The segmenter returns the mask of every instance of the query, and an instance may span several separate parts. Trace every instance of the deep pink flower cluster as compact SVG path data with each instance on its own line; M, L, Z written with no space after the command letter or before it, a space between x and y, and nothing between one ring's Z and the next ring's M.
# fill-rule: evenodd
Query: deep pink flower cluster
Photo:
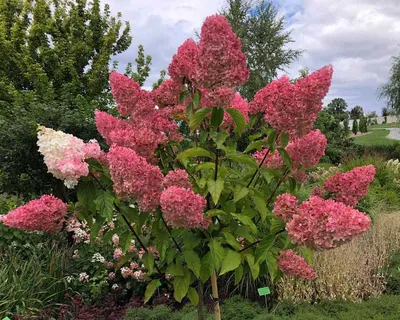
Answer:
M193 82L195 80L196 70L196 66L197 52L198 50L196 42L192 39L187 39L178 49L176 54L173 56L172 61L168 68L168 72L171 78L176 82L182 84L184 77Z
M167 79L169 80L164 81L158 88L152 91L153 96L154 100L158 107L173 106L178 104L179 96L182 89L182 85L181 85L172 79Z
M239 111L240 111L244 118L246 123L250 122L249 121L249 117L248 112L249 108L247 100L241 97L240 93L236 93L234 97L231 105L229 108L235 109ZM225 112L224 115L224 120L221 128L228 129L235 125L233 120L229 113Z
M250 104L250 113L264 113L264 119L274 127L277 131L288 131L300 136L307 134L311 129L313 124L322 108L322 100L327 93L330 87L333 70L331 66L326 66L304 78L298 80L292 85L290 79L286 76L272 82L256 93L254 99Z
M306 280L314 280L317 276L316 272L308 265L304 258L298 255L292 250L288 249L290 250L285 250L281 251L278 260L278 267L283 273L288 275L302 278Z
M323 134L318 130L311 131L306 135L300 138L295 139L287 145L286 149L289 154L291 159L293 163L293 167L297 169L309 169L315 166L319 161L324 154L327 142L325 135Z
M124 199L132 197L136 200L141 211L147 212L155 210L160 201L160 192L163 179L163 176L159 167L148 164L144 158L138 155L132 150L124 147L114 146L110 150L107 156L109 163L111 177L114 183L114 190L117 195Z
M289 236L293 243L307 246L312 248L321 249L328 249L333 248L349 240L353 237L361 234L367 230L370 224L370 218L363 213L351 207L347 206L343 203L332 200L325 200L317 196L311 196L309 200L304 202L298 207L297 212L286 226Z
M207 228L211 221L205 218L203 214L203 209L206 205L206 199L201 196L196 194L190 189L183 188L178 186L171 186L164 190L161 195L160 202L163 214L167 223L176 228Z
M285 193L278 196L277 199L274 204L274 208L273 210L274 214L285 222L289 222L292 219L293 215L297 213L298 203L298 201L296 197L288 193Z
M175 169L175 170L169 172L164 178L162 186L165 189L171 186L177 186L188 189L191 189L192 187L191 183L189 181L189 177L186 171L184 170L179 169Z
M274 169L279 169L283 167L283 161L278 151L276 149L274 152L270 152L267 148L263 149L264 150L254 152L253 156L257 163L260 164L264 158L267 152L268 152L268 154L265 159L262 166Z
M368 166L357 167L345 173L339 173L326 180L323 185L323 189L332 195L333 199L345 203L346 205L353 206L357 205L358 201L362 198L368 194L368 188L371 182L373 181L376 171L375 167L372 165L366 165Z
M26 230L29 231L42 231L52 233L59 232L61 229L65 220L65 216L67 213L67 204L64 203L59 199L51 195L44 195L38 199L33 200L24 205L17 208L11 211L6 215L1 216L0 220L6 225L13 228Z

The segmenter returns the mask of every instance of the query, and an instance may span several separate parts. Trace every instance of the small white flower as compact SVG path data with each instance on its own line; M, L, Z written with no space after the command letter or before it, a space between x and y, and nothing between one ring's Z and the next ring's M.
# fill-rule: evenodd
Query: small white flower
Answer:
M67 276L66 279L67 283L71 283L73 281L74 277L72 276Z
M39 243L35 246L39 249L41 249L45 246L44 245L43 243Z
M82 282L87 282L89 279L89 275L85 272L81 273L79 275L79 281Z
M100 253L95 253L92 257L91 262L94 263L98 262L100 263L104 263L105 259Z
M18 245L19 244L15 241L13 241L10 245L11 248L16 248Z
M119 288L118 284L114 284L113 283L112 290L116 291L120 289Z
M25 248L29 248L32 246L28 243L27 243L22 246Z

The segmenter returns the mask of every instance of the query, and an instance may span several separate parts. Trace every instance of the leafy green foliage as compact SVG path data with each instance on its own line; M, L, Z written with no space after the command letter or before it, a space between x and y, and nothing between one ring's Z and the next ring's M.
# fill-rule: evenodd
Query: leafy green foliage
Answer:
M393 111L397 114L399 114L400 108L400 94L398 89L400 86L400 56L396 56L398 57L393 57L393 64L391 68L388 81L379 89L379 98L387 100L387 105L386 110L382 110L382 116L388 116L391 111Z

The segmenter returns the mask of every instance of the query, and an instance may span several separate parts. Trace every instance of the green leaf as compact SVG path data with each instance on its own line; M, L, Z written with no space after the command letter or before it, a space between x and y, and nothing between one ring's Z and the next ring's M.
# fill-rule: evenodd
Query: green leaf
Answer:
M202 148L198 147L196 148L191 148L184 151L177 156L177 159L180 160L191 157L197 157L201 156L206 157L212 157L210 152Z
M215 180L211 178L207 182L208 190L212 197L213 202L216 204L217 204L224 187L224 181L218 178L219 179Z
M241 250L241 246L240 244L232 234L228 232L223 232L223 234L225 238L227 243L232 247L237 250Z
M225 158L230 159L234 161L239 163L248 165L256 169L258 166L254 158L246 154L240 153L241 152L237 152L233 153L230 153L226 154Z
M300 247L300 252L301 250L302 255L308 264L311 265L313 262L313 250L309 248L305 247Z
M96 223L92 225L91 229L90 230L90 234L91 242L93 242L96 238L98 236L99 232L103 225L105 221L105 218L103 217L99 217L98 219L97 217Z
M190 273L188 269L184 268L183 271L184 271L184 275L182 276L178 276L174 277L173 283L174 289L174 297L176 301L181 302L181 300L185 297L188 292L189 287L190 283Z
M266 254L266 260L269 273L272 281L273 281L276 279L278 272L278 268L277 259L275 255L270 251Z
M151 275L153 271L154 265L154 257L152 253L148 252L147 252L143 254L142 261L143 262L145 266L148 271L148 275Z
M241 265L240 264L238 268L236 268L235 273L235 283L233 284L237 285L241 280L243 276L243 266Z
M257 230L256 226L250 217L247 216L243 214L239 214L231 213L232 216L239 220L242 224L247 226L250 227L250 228L253 233L253 234L257 234Z
M213 162L204 162L206 163L202 163L196 166L195 169L197 171L199 171L207 169L215 169L215 163Z
M226 131L221 131L217 132L214 132L210 135L212 139L216 144L217 148L220 149L222 148L224 143L229 135L228 134Z
M206 253L201 260L200 277L201 281L204 283L209 279L211 275L214 271L214 264L213 259L211 255L211 252Z
M228 108L226 111L229 113L236 125L238 131L241 132L246 127L246 123L242 113L238 110L233 108Z
M289 140L289 133L287 132L283 132L285 133L282 133L280 138L281 142L280 146L281 148L285 148L288 144Z
M171 275L172 277L179 276L184 276L184 269L181 265L177 264L170 264L165 272Z
M222 247L220 241L217 239L215 238L211 239L211 240L208 245L210 249L210 252L213 263L213 265L216 270L220 268L222 260L223 260L225 252L224 248Z
M261 168L260 171L264 178L267 183L270 183L274 177L274 175L272 171L272 169L268 168Z
M194 288L190 287L189 286L188 292L188 296L192 304L192 305L196 306L197 305L199 301L199 297L197 292Z
M120 245L123 251L123 253L126 253L128 250L131 244L132 236L132 232L131 234L130 230L126 230L120 235L119 240Z
M157 233L157 237L155 237L155 241L156 247L160 257L160 260L163 261L165 257L167 249L168 249L170 242L170 237L168 233L166 232L160 231Z
M204 120L204 119L211 110L210 108L201 108L194 113L190 120L189 129L192 131L200 125Z
M198 256L193 250L189 250L185 249L184 251L183 249L183 255L187 264L188 268L191 269L196 276L199 277L200 275L201 262L199 257Z
M144 303L147 303L154 294L156 289L158 285L159 280L158 279L154 279L147 285L145 293L145 299Z
M78 184L77 195L78 201L89 210L93 213L97 212L96 211L96 206L94 202L96 198L96 189L95 185L93 181L89 179L84 179Z
M180 94L179 99L180 104L183 104L186 99L188 95L188 93L186 89L184 92L183 90Z
M93 201L96 205L96 207L99 212L101 216L107 219L107 221L111 221L113 216L114 208L114 201L115 197L113 195L106 191L100 191L100 193L98 197Z
M257 247L255 254L255 262L258 263L259 263L266 259L266 255L272 247L274 245L276 236L273 235L263 238Z
M289 188L290 192L294 192L296 189L296 185L297 185L296 181L293 177L289 177Z
M271 221L270 222L270 232L273 234L275 234L284 229L285 229L285 225L282 220L278 219L280 218L272 217Z
M183 236L184 247L187 249L193 249L197 247L201 242L201 239L197 236L194 234L190 232L189 232Z
M220 274L221 275L222 275L230 271L234 270L240 265L241 261L241 256L238 252L230 250L229 249L222 262L222 264Z
M245 257L248 263L252 276L254 280L257 279L260 271L260 265L254 261L254 256L251 254L246 254Z
M222 108L218 108L214 107L212 110L211 119L211 125L217 128L218 127L220 126L223 120L224 113L224 109Z
M201 91L197 89L194 94L193 97L193 103L195 107L199 106L200 101L201 97Z
M207 217L211 217L219 215L223 215L226 214L225 211L218 209L213 209L206 211L204 215Z
M286 166L290 168L292 164L292 161L288 153L285 149L281 148L278 148L278 151L284 162Z
M267 140L268 144L268 148L272 153L275 150L276 146L276 141L277 135L276 131L273 131L268 135Z
M249 189L246 187L237 186L234 191L234 202L236 202L245 197L249 193Z
M262 222L264 222L267 216L267 206L266 201L262 198L254 195L253 197L252 195L252 199L255 206L255 208L260 214Z
M267 141L265 140L256 140L258 141L254 141L248 145L246 149L245 148L244 153L246 153L255 149L259 150L263 149L261 148L267 144Z

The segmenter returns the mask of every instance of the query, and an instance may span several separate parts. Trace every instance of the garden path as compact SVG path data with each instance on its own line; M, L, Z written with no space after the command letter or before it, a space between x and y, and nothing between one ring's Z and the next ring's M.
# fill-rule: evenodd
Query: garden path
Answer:
M386 137L390 139L400 140L400 128L387 128L389 129L386 129L390 131L388 136Z

